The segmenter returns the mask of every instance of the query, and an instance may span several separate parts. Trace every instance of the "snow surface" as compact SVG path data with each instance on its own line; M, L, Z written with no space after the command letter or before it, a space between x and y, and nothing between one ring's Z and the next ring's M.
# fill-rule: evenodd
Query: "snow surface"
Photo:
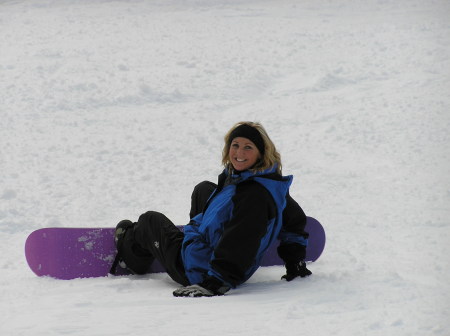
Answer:
M0 272L0 335L434 335L449 335L450 289L450 1L438 0L298 0L153 0L108 1L104 0L1 0L0 5ZM179 286L164 274L65 281L36 277L28 268L24 256L24 239L35 229L51 226L111 227L124 217L134 220L146 210L160 210L177 224L187 224L191 189L201 180L214 180L221 170L220 159L223 135L236 121L255 120L263 123L282 154L285 174L295 175L291 192L308 214L320 220L327 230L328 244L320 260L310 266L314 276L287 283L280 280L283 267L262 268L247 283L223 297L196 299L172 298L172 291Z

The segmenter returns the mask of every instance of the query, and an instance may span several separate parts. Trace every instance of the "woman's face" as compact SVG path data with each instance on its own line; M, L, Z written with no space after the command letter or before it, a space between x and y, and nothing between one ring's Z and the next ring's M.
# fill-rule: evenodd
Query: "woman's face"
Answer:
M250 140L246 138L242 137L237 137L232 140L229 151L229 159L232 164L234 169L238 171L242 171L246 170L250 168L257 162L260 157L260 153L258 149L254 143Z

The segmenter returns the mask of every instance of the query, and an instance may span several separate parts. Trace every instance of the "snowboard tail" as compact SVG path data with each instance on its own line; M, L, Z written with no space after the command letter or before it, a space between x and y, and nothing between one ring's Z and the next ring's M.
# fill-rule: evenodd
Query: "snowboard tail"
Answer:
M114 242L114 228L58 228L44 228L36 230L29 235L25 244L25 256L31 270L38 276L48 276L58 279L67 280L77 278L100 277L107 276L116 255L116 250ZM306 261L316 261L324 250L326 238L324 229L320 223L312 217L308 217L305 230L310 233L306 255ZM278 240L269 247L262 260L261 266L283 265L283 261L279 257L277 253ZM165 272L164 267L155 259L150 268L149 273ZM117 267L116 275L126 275L130 273L125 269ZM184 230L184 226L179 226L180 230Z

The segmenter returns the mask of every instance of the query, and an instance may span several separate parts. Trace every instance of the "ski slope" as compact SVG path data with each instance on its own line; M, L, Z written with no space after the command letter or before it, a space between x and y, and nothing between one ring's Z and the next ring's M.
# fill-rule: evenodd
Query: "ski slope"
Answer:
M448 316L450 309L450 80L450 2L445 0L208 0L76 0L0 0L0 262L0 335L209 335L449 335ZM163 212L177 224L187 224L191 191L197 182L216 179L219 174L223 136L235 122L243 120L261 121L282 154L284 173L295 175L291 193L307 214L320 220L327 232L327 246L319 261L310 265L313 276L288 283L281 281L283 267L261 268L247 283L223 297L195 299L174 298L171 292L179 286L164 274L65 281L36 277L28 268L24 256L25 238L35 229L51 226L111 227L124 217L133 220L148 209Z

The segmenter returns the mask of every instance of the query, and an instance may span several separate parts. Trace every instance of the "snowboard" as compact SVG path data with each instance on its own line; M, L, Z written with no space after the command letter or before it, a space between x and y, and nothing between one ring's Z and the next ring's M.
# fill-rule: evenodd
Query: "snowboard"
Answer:
M25 243L25 256L31 270L38 276L48 276L53 278L67 280L77 278L102 277L107 276L116 255L116 250L114 242L114 228L71 228L55 227L38 229L30 234ZM307 217L307 224L305 230L310 233L305 261L316 261L324 250L326 238L324 229L318 221L311 217ZM283 265L283 261L278 257L277 248L280 241L276 240L269 248L262 260L261 266ZM156 259L150 267L150 273L166 272L163 267ZM130 274L127 270L117 266L116 275L125 275ZM181 231L185 226L178 226Z

